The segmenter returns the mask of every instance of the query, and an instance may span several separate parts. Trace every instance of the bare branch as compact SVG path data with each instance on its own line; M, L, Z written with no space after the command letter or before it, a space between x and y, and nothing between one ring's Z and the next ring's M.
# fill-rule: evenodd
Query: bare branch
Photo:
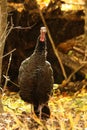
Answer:
M14 85L18 87L21 87L19 85L15 83L11 80L10 80L9 76L7 76L3 75L4 78L8 81Z
M0 58L3 58L7 56L17 50L15 49L17 48L14 49L1 57Z
M1 43L0 48L3 44L4 45L6 39L10 33L13 28L13 24L8 31L7 31L9 24L10 23L8 23L1 37L1 41L2 45Z
M7 24L5 29L2 35L1 36L0 40L1 38L1 40L5 38L4 37L6 33L8 26L8 24Z
M48 27L45 20L43 15L38 5L38 3L37 6L37 7L39 11L42 21L44 25L47 29L47 33L50 41L55 54L60 64L61 68L62 71L65 79L67 79L67 77L63 64L58 52L58 49L56 49L54 42L51 35ZM37 0L36 2L37 3Z
M9 80L8 81L9 77L8 79L8 73L11 63L12 58L12 54L11 52L9 59L8 66L6 72L6 76L5 80L6 78L5 83L3 89L4 90L6 90L7 84Z
M66 81L66 84L69 83L69 82L75 73L76 73L86 65L87 63L84 63L80 66L73 72L71 74Z
M32 29L37 23L33 24L32 26L26 27L19 26L15 27L13 27L13 29L17 29L21 30Z

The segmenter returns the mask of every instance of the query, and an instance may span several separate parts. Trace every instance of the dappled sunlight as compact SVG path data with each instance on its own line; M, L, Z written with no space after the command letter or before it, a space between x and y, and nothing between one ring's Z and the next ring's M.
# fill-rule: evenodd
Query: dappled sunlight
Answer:
M65 3L61 5L61 10L65 11L72 10L80 10L84 8L83 5L85 4L85 0L71 0L67 1L69 0L64 0ZM56 0L37 0L38 4L40 5L41 9L44 7L49 5L50 1L54 2ZM57 5L56 5L57 7L59 6Z
M80 10L84 8L85 0L73 0L67 1L69 0L64 0L65 3L61 4L61 10L65 11L74 10ZM7 4L12 7L13 7L20 12L24 9L24 7L23 3L15 3L11 2ZM51 0L37 0L37 2L40 7L40 9L43 9L45 7L46 8L49 4ZM58 4L57 4L55 8L58 8ZM54 3L54 0L51 1ZM59 5L60 5L60 4L59 3Z

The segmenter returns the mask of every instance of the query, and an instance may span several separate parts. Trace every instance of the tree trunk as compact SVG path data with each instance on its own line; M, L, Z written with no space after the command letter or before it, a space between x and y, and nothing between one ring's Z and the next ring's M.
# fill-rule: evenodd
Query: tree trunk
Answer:
M0 2L0 83L1 83L2 69L2 58L1 58L3 55L3 54L5 43L6 33L6 29L5 31L7 24L7 0L1 0Z
M6 36L6 32L7 20L7 0L0 0L0 83L1 83L2 69L2 58L1 58L3 55L5 43ZM1 100L1 96L0 98L0 110L1 114L4 110L3 111L3 106Z
M87 2L85 2L85 43L87 46Z

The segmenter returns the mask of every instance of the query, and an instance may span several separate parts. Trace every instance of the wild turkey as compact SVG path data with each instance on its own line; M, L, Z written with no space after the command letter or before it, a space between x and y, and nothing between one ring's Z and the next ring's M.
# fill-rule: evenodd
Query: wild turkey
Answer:
M26 59L22 62L20 67L19 69L19 73L18 78L20 89L20 93L19 93L21 98L25 101L29 103L33 104L34 108L34 111L37 116L41 118L41 119L45 117L49 117L50 115L50 110L48 106L48 102L50 95L51 97L52 92L54 79L53 76L53 71L50 63L46 60L47 54L46 35L46 29L45 27L41 27L40 31L40 35L37 40L37 43L35 49L33 53L30 57Z

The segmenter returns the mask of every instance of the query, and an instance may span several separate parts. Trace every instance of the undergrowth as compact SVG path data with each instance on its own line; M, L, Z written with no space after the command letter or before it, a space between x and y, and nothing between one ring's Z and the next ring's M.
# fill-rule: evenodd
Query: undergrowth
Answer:
M85 89L81 90L83 91L77 93L71 94L59 94L59 92L54 93L52 97L50 97L49 104L50 109L51 111L51 115L49 119L47 120L42 120L38 119L35 115L31 110L31 105L27 103L26 103L20 98L18 93L4 93L3 97L2 95L2 100L4 108L5 113L0 114L0 130L31 130L29 129L36 130L87 130L87 94Z

